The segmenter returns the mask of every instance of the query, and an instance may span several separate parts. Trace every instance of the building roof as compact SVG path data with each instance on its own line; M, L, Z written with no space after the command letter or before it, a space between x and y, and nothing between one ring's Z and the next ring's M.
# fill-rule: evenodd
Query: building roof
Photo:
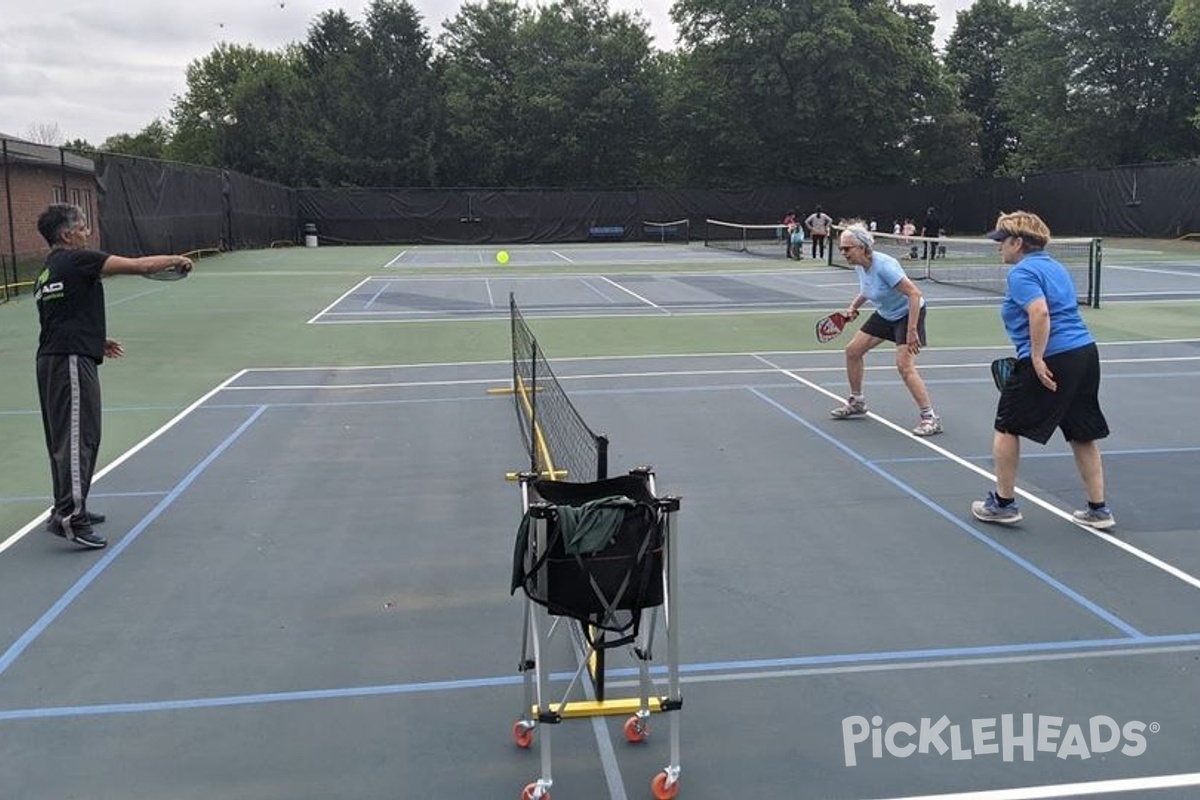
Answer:
M94 174L95 166L92 160L58 147L32 143L0 133L0 157L6 157L9 163L26 164L57 169L62 168L75 172Z

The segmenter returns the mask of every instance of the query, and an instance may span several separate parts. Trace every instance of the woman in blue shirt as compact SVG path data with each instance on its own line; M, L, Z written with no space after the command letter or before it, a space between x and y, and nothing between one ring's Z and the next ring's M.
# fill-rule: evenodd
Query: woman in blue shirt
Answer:
M1100 365L1097 347L1079 312L1075 287L1066 269L1043 250L1051 239L1048 227L1036 214L1020 211L1001 215L988 237L998 242L1004 263L1013 265L1007 276L1007 293L1001 309L1002 322L1016 350L1017 366L1002 391L994 421L993 451L996 486L985 499L972 504L973 516L983 521L1012 525L1023 518L1015 500L1015 486L1020 454L1020 436L1045 445L1057 427L1061 429L1073 452L1076 465L1087 493L1088 508L1072 513L1076 523L1103 530L1116 524L1112 511L1105 502L1102 460L1097 441L1110 433L1099 403Z
M845 404L830 411L835 419L845 419L867 415L867 406L863 391L865 354L885 340L896 343L895 359L897 370L919 409L920 419L913 431L918 436L928 436L943 432L940 419L934 411L927 388L916 367L917 356L926 340L925 327L926 308L923 296L895 258L873 250L874 238L863 221L843 222L839 242L839 251L854 268L859 280L859 290L844 313L851 321L858 316L860 307L870 300L876 310L858 330L844 350L850 395Z

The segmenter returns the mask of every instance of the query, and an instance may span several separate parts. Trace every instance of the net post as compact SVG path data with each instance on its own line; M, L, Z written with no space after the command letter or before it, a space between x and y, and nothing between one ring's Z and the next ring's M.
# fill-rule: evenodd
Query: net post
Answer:
M512 388L515 393L519 391L519 379L517 361L517 327L515 293L510 291L509 301L510 311L510 335L512 366Z
M605 480L608 476L608 451L609 441L607 437L603 435L596 436L597 446L597 480Z
M539 472L539 461L537 439L537 433L540 425L537 412L538 380L537 376L538 368L538 347L537 340L530 334L531 353L529 403L530 411L529 429L530 433L530 470L535 473Z
M1100 308L1101 288L1102 256L1102 240L1098 237L1093 240L1092 255L1092 266L1089 272L1090 279L1091 307L1096 309Z

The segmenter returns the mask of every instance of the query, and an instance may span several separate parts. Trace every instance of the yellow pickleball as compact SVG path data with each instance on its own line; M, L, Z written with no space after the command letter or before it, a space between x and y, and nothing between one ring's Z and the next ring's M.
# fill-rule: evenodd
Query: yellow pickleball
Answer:
M495 257L497 262L502 265L507 263L509 260L509 254L506 250L502 250L497 252Z

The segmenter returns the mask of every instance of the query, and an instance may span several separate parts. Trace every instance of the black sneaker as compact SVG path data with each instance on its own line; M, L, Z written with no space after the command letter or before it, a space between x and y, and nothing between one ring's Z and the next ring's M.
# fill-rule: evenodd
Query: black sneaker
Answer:
M91 549L98 549L106 547L107 540L95 532L90 525L86 525L79 528L72 527L66 537L71 541L83 547Z
M65 533L61 518L52 512L46 524L47 530L57 536L61 537L65 537ZM99 513L94 513L89 511L87 514L89 525L103 524L106 520L106 515Z

